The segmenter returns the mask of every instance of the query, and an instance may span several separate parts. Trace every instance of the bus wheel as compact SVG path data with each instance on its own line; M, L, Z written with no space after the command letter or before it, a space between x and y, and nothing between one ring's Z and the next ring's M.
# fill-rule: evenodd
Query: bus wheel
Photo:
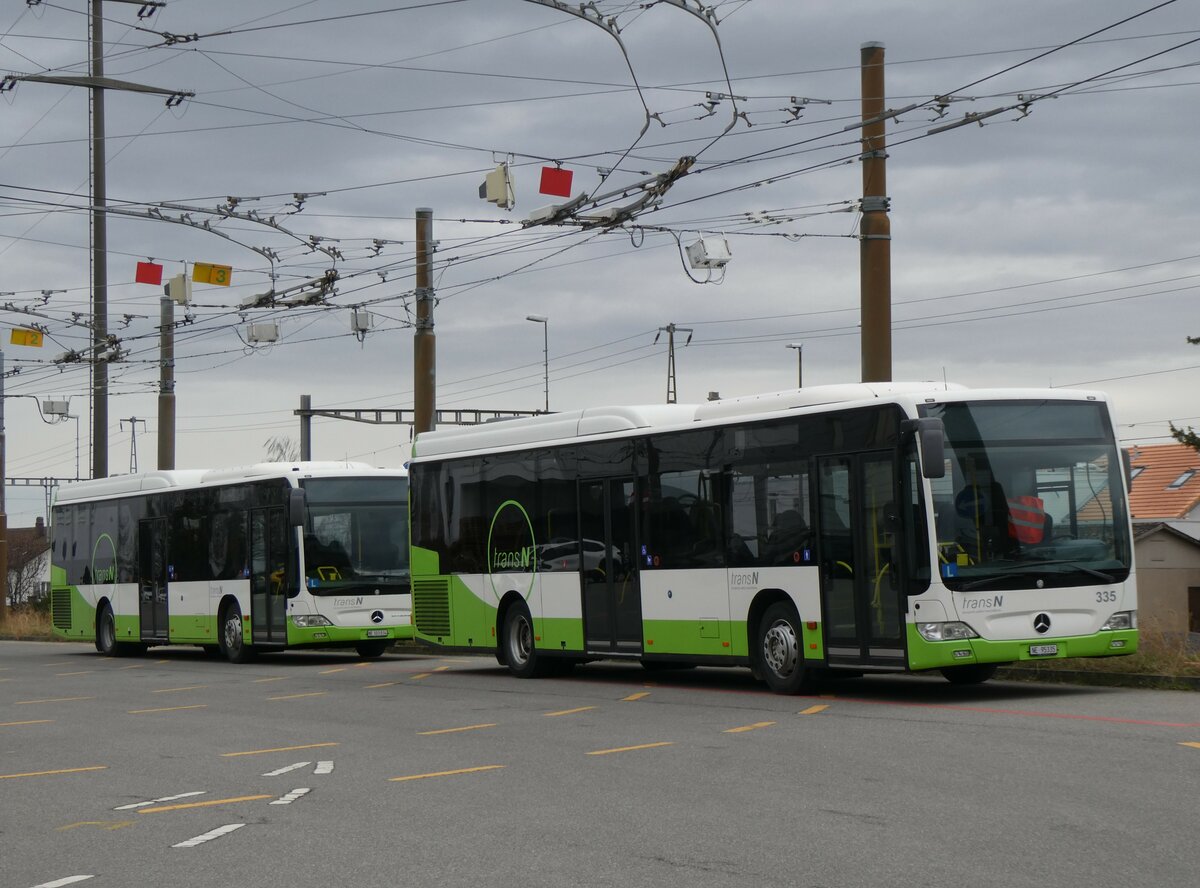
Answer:
M391 643L390 641L385 641L373 640L371 641L363 641L356 643L355 648L360 658L367 659L371 659L380 657Z
M226 607L222 614L219 630L220 647L222 652L230 662L239 664L249 662L254 658L254 650L253 646L245 644L243 636L242 617L239 605L234 601Z
M521 603L510 608L506 614L502 630L502 643L505 655L506 664L513 675L522 678L531 678L542 674L541 661L535 649L531 617L526 607Z
M775 693L794 694L801 692L809 683L809 676L802 659L800 621L794 607L788 602L777 602L769 607L763 615L758 634L758 665L767 684Z
M112 610L111 605L106 602L102 607L97 617L95 647L98 652L107 656L117 656L117 649L115 631L115 620Z
M971 685L985 682L993 677L999 668L999 664L973 664L941 668L940 672L950 683L958 685Z

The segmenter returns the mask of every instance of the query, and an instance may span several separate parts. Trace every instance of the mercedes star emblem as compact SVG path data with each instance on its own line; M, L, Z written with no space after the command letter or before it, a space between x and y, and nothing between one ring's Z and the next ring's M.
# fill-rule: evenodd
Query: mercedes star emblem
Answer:
M1041 613L1035 616L1033 624L1035 631L1041 634L1047 633L1051 625L1050 617L1046 613Z

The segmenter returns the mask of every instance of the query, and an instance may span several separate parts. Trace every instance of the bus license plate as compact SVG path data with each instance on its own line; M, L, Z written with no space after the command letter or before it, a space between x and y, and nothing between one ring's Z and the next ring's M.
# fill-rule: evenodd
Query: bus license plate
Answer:
M384 629L369 629L366 634L368 638L388 637L390 630Z
M1058 651L1058 644L1042 644L1040 645L1030 645L1029 652L1030 656L1050 656L1057 655Z

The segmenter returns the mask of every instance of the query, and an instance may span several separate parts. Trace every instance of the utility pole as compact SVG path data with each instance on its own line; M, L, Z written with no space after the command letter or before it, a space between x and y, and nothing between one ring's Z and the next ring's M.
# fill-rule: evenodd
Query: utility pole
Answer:
M300 461L311 461L311 432L312 418L311 395L302 394L298 413L301 417L300 436Z
M157 465L159 470L170 470L175 468L175 423L176 413L174 367L174 302L168 295L160 298L160 388L158 400L158 454Z
M668 333L668 362L667 385L667 398L666 403L673 404L677 402L676 376L675 369L675 350L674 337L676 332L684 332L688 334L684 347L690 343L694 331L690 328L678 327L675 323L671 323L666 326L658 328L654 341L656 344L664 330Z
M548 358L548 317L539 315L527 315L526 320L541 324L543 328L544 347L543 352L544 376L545 406L544 412L549 415Z
M417 208L416 213L416 317L414 339L414 394L415 432L431 431L434 427L436 404L436 345L433 314L434 294L432 283L432 257L435 243L432 239L432 208Z
M0 627L7 621L8 611L8 559L7 520L5 494L6 483L5 450L6 446L4 416L4 353L0 349Z
M105 77L103 61L104 57L102 0L90 0L89 27L89 75L37 75L11 76L12 81L27 81L86 87L90 92L92 316L92 478L103 478L108 476L108 382L107 359L102 353L108 344L107 262L104 90L108 89L166 95L169 108L195 93L157 88ZM165 4L156 0L110 0L139 6L138 18L146 18Z
M862 382L885 382L892 380L891 331L890 248L891 235L886 180L886 130L884 72L884 43L870 42L861 46L862 160L863 184L860 261L861 364Z
M120 427L123 431L126 422L130 423L131 435L130 474L137 474L137 462L136 439L137 424L141 423L144 429L147 422L134 416L127 419L120 419Z

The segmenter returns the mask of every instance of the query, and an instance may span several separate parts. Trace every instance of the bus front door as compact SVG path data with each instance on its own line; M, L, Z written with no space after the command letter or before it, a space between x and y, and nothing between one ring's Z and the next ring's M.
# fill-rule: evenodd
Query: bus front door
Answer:
M637 504L635 479L629 478L586 481L580 483L579 551L586 651L601 653L640 653L642 649L642 618L635 543L635 525Z
M285 643L287 639L286 622L287 589L289 579L287 545L287 523L284 508L253 509L250 514L251 558L251 618L252 638L255 643Z
M899 569L894 553L898 549L895 471L892 453L829 457L818 460L819 530L823 625L827 656L831 665L868 665L904 669L905 659Z
M165 517L139 520L138 529L139 601L140 635L141 641L165 641L169 638L168 611L166 539L167 521Z

